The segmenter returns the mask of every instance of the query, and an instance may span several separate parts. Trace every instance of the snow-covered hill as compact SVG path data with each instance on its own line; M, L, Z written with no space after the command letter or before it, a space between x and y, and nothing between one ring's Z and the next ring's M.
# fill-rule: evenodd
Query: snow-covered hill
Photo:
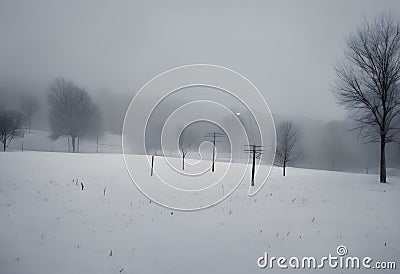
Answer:
M121 154L79 154L32 152L9 152L0 154L0 273L118 273L277 273L278 269L261 269L257 267L257 258L267 252L272 256L311 256L320 257L335 253L338 245L345 245L352 256L369 256L377 260L396 261L399 268L400 248L400 180L396 177L389 177L387 185L377 183L377 176L290 168L286 178L282 177L280 168L274 169L265 187L254 197L247 197L247 185L245 181L229 198L217 205L206 210L191 212L172 211L151 202L140 193L129 178ZM320 273L351 273L355 270L330 269L326 267ZM85 185L82 191L80 182ZM397 273L395 269L387 272Z

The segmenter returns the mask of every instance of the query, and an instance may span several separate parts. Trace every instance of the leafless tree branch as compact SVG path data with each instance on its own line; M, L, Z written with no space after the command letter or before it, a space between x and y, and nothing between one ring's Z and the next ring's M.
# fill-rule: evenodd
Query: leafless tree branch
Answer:
M363 26L350 36L347 42L347 48L345 52L345 60L336 67L337 80L335 86L335 94L339 104L343 105L348 111L350 117L355 123L355 128L360 130L361 137L367 142L380 142L381 146L380 169L380 182L386 182L385 144L396 141L399 135L400 109L400 92L399 88L400 74L400 23L392 14L383 13L371 23L365 20Z

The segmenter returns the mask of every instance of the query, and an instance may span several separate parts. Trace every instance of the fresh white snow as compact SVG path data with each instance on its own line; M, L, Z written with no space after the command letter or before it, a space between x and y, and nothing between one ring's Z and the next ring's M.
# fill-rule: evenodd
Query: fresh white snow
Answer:
M281 169L274 168L264 188L254 198L247 195L250 174L232 195L221 203L206 210L191 212L174 211L160 206L146 198L135 186L126 171L122 154L79 154L35 152L0 152L0 273L10 274L17 273L185 273L277 273L278 269L261 269L257 267L257 258L267 252L272 256L314 256L318 258L335 252L338 245L346 245L351 256L369 256L377 260L396 261L399 269L400 247L400 223L399 219L400 197L400 178L390 176L386 185L377 183L377 175L369 175L289 168L286 177L281 177ZM326 268L320 273L361 273L365 271ZM137 156L137 161L142 161L143 156ZM399 270L387 270L389 274ZM80 182L85 185L82 191Z

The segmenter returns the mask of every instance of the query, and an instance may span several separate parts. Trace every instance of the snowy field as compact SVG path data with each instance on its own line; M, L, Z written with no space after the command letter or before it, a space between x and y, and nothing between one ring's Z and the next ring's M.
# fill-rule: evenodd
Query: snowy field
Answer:
M125 168L122 155L116 154L78 154L35 152L7 152L0 155L0 274L25 273L75 273L200 273L277 273L278 269L261 269L257 267L257 258L267 252L272 256L314 256L318 258L336 253L337 245L345 245L351 256L369 256L380 261L395 261L400 268L400 178L390 176L386 185L378 184L376 175L357 174L289 168L287 178L282 177L280 169L274 168L266 185L255 197L247 197L248 181L244 182L228 199L209 209L193 212L172 211L149 201L133 184ZM364 270L326 269L302 271L317 273L364 273ZM399 273L398 270L368 271L368 273ZM139 162L142 156L135 156ZM80 181L85 188L81 190Z

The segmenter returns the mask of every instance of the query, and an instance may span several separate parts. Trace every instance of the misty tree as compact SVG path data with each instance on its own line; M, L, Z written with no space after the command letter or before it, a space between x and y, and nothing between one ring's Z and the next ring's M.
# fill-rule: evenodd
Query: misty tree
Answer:
M384 13L374 19L372 23L365 21L363 26L348 38L345 54L345 60L335 68L337 76L335 88L335 94L339 103L347 108L350 117L355 123L355 129L359 129L362 138L368 143L380 142L380 183L386 183L386 170L385 147L387 143L394 142L398 133L400 117L399 85L400 75L400 25L398 20L391 15Z
M32 116L39 110L39 102L35 96L31 95L23 95L21 98L21 109L23 117L25 123L27 123L29 132L30 134Z
M71 139L73 152L79 152L79 138L93 136L98 134L99 114L96 106L92 102L90 97L86 90L74 84L73 82L62 79L56 79L51 85L48 95L48 100L50 107L49 119L52 132L50 137L52 140L56 140L62 136L66 136Z
M282 166L283 170L283 176L287 175L286 174L286 168L290 162L294 161L300 156L296 148L297 143L300 131L294 124L292 121L284 121L278 126L277 133L277 139L276 158L277 162Z
M190 144L188 138L185 133L185 130L183 130L180 135L179 138L179 148L182 159L182 170L184 170L185 166L185 158L190 148Z
M14 111L3 111L1 112L0 113L0 127L1 141L3 145L3 151L6 151L6 149L10 144L13 139L22 135L21 126L22 128L22 121L23 121L21 113Z

